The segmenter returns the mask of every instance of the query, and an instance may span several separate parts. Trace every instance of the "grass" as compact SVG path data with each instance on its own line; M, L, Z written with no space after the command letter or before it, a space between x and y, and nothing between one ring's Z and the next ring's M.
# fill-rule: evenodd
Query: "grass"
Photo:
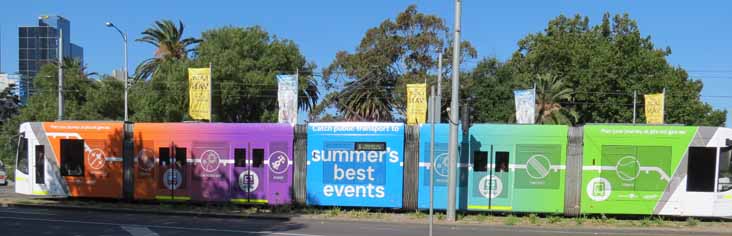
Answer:
M654 216L652 220L654 224L658 226L662 226L666 225L666 223L663 217L659 216L655 217Z
M650 217L645 217L639 221L640 225L646 227L650 226L652 222Z
M489 217L485 214L479 213L481 214L479 214L475 216L475 220L479 222L483 222L487 220L488 218Z
M560 223L562 222L562 218L560 216L552 215L547 217L547 222L550 224L555 224Z
M576 224L576 225L580 225L584 224L585 220L586 222L586 217L585 215L581 215L579 216L574 218L574 220Z
M528 220L530 224L539 224L539 220L537 215L535 214L531 214L528 216Z
M439 220L444 220L445 218L445 214L440 212L441 213L434 213L434 216Z
M354 210L350 211L349 214L351 216L357 218L368 218L372 215L369 209L363 208L365 209Z
M694 227L698 225L701 222L697 219L692 217L688 217L686 221L686 225L690 227Z
M504 224L507 225L511 226L514 225L519 221L518 217L517 217L513 215L508 215L504 220Z
M326 216L330 217L334 217L339 216L342 212L341 208L339 207L334 207L329 209L325 211Z
M419 210L416 210L412 215L411 213L411 218L416 219L422 219L426 218L428 214L426 214L423 212Z

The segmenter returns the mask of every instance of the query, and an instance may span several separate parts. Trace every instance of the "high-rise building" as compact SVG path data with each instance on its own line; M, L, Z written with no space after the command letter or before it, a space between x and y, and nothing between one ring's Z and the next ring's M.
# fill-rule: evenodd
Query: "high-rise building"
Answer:
M83 48L70 42L71 35L70 24L69 20L61 16L42 16L38 18L38 26L23 26L19 27L19 71L21 78L19 89L21 95L21 101L25 103L31 94L31 88L33 79L44 64L58 61L59 37L60 30L62 37L63 58L73 58L83 63Z

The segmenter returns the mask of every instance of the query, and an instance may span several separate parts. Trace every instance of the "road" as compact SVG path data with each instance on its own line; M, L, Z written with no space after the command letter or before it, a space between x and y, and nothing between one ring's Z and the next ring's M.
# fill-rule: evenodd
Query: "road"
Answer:
M0 235L113 235L138 236L173 235L177 236L194 235L271 235L294 236L323 236L346 235L364 236L387 235L427 235L427 225L413 224L370 222L328 221L300 219L283 220L269 219L233 219L130 213L120 213L100 211L4 207L0 209ZM590 235L635 235L639 236L652 235L675 235L666 231L609 230L581 229L549 229L500 226L456 226L438 225L435 229L435 235L461 236L466 235L504 235L508 236L559 235L575 235L579 236ZM682 232L676 235L688 235ZM700 232L694 235L705 235Z
M421 224L343 221L333 220L318 220L297 218L289 219L241 219L161 215L157 214L125 213L106 211L5 207L0 207L0 235L6 236L15 235L101 235L146 236L169 235L179 236L194 235L269 235L292 236L324 236L347 235L361 236L400 235L427 235L427 225ZM456 236L479 235L483 236L494 235L517 236L571 235L576 236L617 235L649 236L666 235L686 235L690 234L685 232L623 230L576 228L526 228L514 226L446 225L436 225L434 235L445 235ZM23 197L12 193L12 187L0 186L0 198L15 197ZM698 236L716 234L693 233Z

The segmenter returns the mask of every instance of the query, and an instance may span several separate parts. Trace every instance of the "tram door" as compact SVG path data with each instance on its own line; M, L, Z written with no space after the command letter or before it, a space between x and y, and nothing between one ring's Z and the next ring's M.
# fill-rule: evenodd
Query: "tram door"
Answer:
M165 193L164 199L173 200L188 200L189 198L185 190L186 188L186 181L187 159L186 161L187 149L184 147L177 147L173 144L172 147L160 147L158 151L160 168L162 174L160 179L162 183L159 186L163 188Z
M251 151L250 160L251 164L249 167L249 174L251 177L251 182L249 190L249 203L268 204L267 191L267 184L268 180L265 166L266 144L262 142L250 142Z
M264 157L265 157L266 147L265 143L250 142L245 144L239 144L234 146L234 166L233 173L236 178L235 184L232 188L232 201L240 203L268 203L266 193L266 181Z
M488 185L489 192L488 195L490 199L489 201L490 209L496 211L512 211L511 198L511 194L513 191L513 179L514 165L510 165L513 158L512 151L512 146L508 145L491 145L491 155L488 166L489 178L482 183Z
M32 194L31 174L29 170L29 155L28 140L24 133L20 133L18 140L18 147L16 160L15 179L15 192L23 194Z

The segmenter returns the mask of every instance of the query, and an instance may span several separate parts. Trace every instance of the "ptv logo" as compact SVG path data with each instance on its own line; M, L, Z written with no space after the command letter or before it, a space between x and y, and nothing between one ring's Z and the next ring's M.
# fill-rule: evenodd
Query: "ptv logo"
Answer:
M205 171L209 172L213 172L217 170L221 161L221 159L218 153L212 150L206 150L201 156L201 166Z
M282 174L286 172L287 172L289 165L287 156L284 152L278 151L271 153L269 160L269 167L272 172L276 174Z
M106 154L100 149L97 148L90 150L89 153L88 163L91 168L95 170L98 170L103 168L105 164L105 160Z

